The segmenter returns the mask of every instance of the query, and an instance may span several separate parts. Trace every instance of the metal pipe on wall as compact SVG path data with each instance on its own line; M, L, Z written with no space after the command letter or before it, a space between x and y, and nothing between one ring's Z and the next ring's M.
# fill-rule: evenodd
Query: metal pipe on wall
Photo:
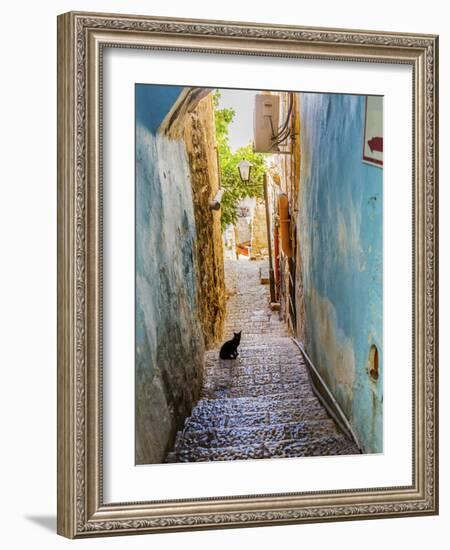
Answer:
M269 273L270 295L270 300L272 304L276 301L275 288L274 274L273 265L272 248L271 227L270 212L269 208L268 193L268 184L267 175L265 172L263 177L264 189L264 195L266 216L267 236L269 256Z
M290 234L290 225L291 221L289 213L289 203L287 194L283 193L278 196L278 204L280 228L281 243L281 247L284 254L289 258L293 256L292 245Z

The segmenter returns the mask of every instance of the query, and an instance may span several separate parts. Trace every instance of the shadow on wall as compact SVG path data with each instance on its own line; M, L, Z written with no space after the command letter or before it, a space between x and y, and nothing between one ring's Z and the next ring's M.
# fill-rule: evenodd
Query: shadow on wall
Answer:
M57 528L57 520L56 515L38 515L34 516L27 516L24 518L33 523L38 525L44 529L44 530L49 531L56 534Z

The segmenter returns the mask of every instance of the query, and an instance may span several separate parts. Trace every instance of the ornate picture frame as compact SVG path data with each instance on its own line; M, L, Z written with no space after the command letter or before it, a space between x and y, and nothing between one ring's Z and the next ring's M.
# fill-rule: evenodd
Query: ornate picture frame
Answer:
M432 35L312 28L262 24L71 12L58 16L58 533L69 538L174 531L425 515L438 514L438 278L437 274L438 234L437 200L438 194L438 37ZM402 64L412 67L413 89L412 122L413 128L412 175L413 296L412 391L413 396L412 441L412 485L401 486L226 497L167 500L152 500L150 493L147 502L105 503L103 497L103 421L102 398L103 364L103 261L102 188L103 184L102 121L103 52L106 47L223 54Z

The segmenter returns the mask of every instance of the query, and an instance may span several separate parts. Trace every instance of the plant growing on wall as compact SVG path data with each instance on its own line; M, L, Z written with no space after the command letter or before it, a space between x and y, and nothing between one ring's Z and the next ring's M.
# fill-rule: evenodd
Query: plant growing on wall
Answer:
M230 148L228 139L229 125L233 120L235 113L233 109L229 108L218 109L221 91L217 90L214 94L215 123L220 171L221 187L225 190L221 203L221 226L223 231L228 224L235 224L237 220L237 206L239 201L246 197L264 198L263 186L263 175L267 168L264 154L254 152L251 144L239 148L233 153ZM250 183L242 183L237 166L244 158L252 164L251 179Z

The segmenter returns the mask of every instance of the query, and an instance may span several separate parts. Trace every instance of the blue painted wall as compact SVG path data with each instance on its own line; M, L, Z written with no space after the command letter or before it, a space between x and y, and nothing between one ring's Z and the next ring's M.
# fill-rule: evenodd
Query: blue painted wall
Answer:
M322 94L300 94L301 154L301 167L297 236L304 289L305 323L305 344L310 355L350 421L365 452L382 452L383 357L382 326L382 169L362 162L362 146L364 126L365 98L361 96ZM375 344L379 352L380 378L375 382L368 374L370 347Z
M184 141L170 139L157 133L157 129L183 89L180 88L137 84L135 97L136 103L136 212L136 362L136 463L150 463L161 462L184 418L190 414L190 409L200 388L203 359L203 336L198 318L196 298L195 251L196 233L189 166Z
M147 129L150 133L155 134L166 116L178 98L184 87L174 86L165 86L142 84L136 84L135 89L135 104L136 122Z

